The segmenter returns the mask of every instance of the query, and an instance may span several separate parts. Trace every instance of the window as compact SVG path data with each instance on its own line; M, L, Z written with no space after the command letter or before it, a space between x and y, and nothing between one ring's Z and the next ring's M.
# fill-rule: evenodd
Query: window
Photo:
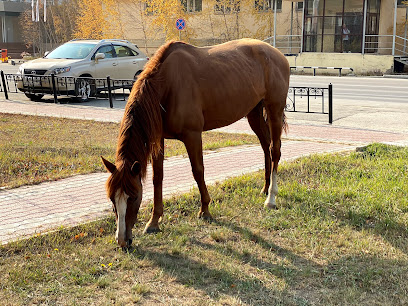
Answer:
M198 12L202 11L202 0L181 0L182 5L183 5L186 12Z
M254 6L255 4L255 9L259 11L265 11L274 10L275 2L275 0L255 0ZM278 0L276 1L277 5L277 10L282 10L282 0Z
M125 46L118 45L114 45L114 47L117 57L121 57L136 56L137 54L136 52Z
M216 0L215 9L214 7L215 13L221 14L220 13L224 14L228 14L232 12L236 13L240 11L240 0Z
M301 2L297 2L296 5L296 10L300 11L303 10L303 4L305 3Z
M361 52L362 48L368 46L369 39L366 36L365 46L362 45L364 13L364 3L367 3L367 25L365 34L378 35L379 28L378 23L379 16L380 0L374 0L360 1L354 0L304 0L305 15L303 51L318 52L338 52L357 53ZM376 52L373 48L370 52Z
M398 7L408 7L408 1L406 0L398 0L397 5L398 3Z
M96 53L103 53L105 54L105 58L113 58L113 50L112 45L108 45L100 47Z

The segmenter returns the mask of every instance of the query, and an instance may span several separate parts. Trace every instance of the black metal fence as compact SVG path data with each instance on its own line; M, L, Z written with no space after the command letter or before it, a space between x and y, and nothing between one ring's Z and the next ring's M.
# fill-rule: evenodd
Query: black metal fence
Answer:
M288 93L286 106L285 110L288 112L297 112L315 114L323 114L328 115L329 123L332 124L333 120L333 89L332 84L329 84L327 88L307 87L290 87Z
M8 99L8 93L24 93L31 98L40 97L46 94L52 95L55 103L58 103L58 97L67 97L79 99L84 99L84 98L109 100L110 107L113 108L113 101L118 100L125 101L128 93L134 84L135 80L119 80L108 78L86 78L64 77L58 77L54 75L33 75L5 74L0 70L1 76L0 92L3 92L6 99ZM295 112L321 114L328 115L330 125L333 121L333 90L330 83L327 88L307 87L290 87L288 92L286 108L286 112Z
M23 93L32 99L40 98L44 95L52 95L55 103L59 103L58 97L66 97L80 100L93 99L109 99L110 107L113 108L113 100L126 100L126 94L129 93L134 83L134 80L123 80L111 79L109 76L105 78L75 77L58 77L54 75L33 75L5 74L0 70L1 77L0 92L3 92L6 99L9 99L9 93Z

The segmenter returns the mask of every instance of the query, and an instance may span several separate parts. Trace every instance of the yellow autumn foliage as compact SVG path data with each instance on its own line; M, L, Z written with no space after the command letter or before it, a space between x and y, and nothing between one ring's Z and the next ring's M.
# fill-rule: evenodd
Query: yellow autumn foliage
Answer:
M76 23L76 28L74 34L74 38L91 39L98 39L119 38L123 37L123 33L119 18L117 6L117 1L113 0L83 0L79 2L79 8L80 14L77 18Z
M151 26L160 29L164 35L166 40L174 39L178 39L180 34L176 27L176 20L180 18L187 20L188 15L186 13L182 4L180 0L145 0L146 4L146 13L152 16ZM187 28L184 32L184 35L188 34Z

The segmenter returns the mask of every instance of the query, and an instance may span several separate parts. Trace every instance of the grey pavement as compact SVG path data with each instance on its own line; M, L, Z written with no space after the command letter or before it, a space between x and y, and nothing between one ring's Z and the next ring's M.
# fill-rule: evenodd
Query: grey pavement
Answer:
M3 245L10 241L46 232L62 226L71 226L103 217L110 213L111 205L106 197L104 187L108 174L104 173L95 173L87 175L79 175L53 182L48 182L32 186L0 190L0 239ZM408 114L408 105L402 110L386 111L379 105L369 110L361 109L349 115L336 117L332 126L327 123L327 118L320 115L308 115L288 113L289 131L284 137L282 148L282 161L286 162L304 156L316 153L327 153L351 150L373 142L382 142L408 146L408 130L394 127L392 123L397 125L408 117L400 118L401 114ZM119 107L112 109L107 108L106 101L96 101L84 104L61 104L30 102L23 99L12 97L8 101L0 99L0 112L74 118L78 119L119 122L123 114L123 102ZM235 176L263 169L263 154L259 145L250 145L205 152L204 158L206 183L211 184ZM191 190L195 185L188 159L183 157L173 157L165 160L164 169L164 193L165 197ZM218 131L235 133L252 133L245 119ZM143 204L145 205L153 198L153 189L150 169L144 185ZM352 101L343 101L343 105L352 104Z

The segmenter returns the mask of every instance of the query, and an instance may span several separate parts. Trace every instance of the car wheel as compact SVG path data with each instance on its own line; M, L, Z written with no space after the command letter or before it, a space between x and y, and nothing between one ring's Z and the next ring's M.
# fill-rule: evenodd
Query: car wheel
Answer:
M136 81L140 75L142 71L138 71L134 76L134 80L136 83ZM128 88L131 93L133 86L130 88Z
M92 90L91 89L91 83L89 79L83 78L79 78L76 82L76 88L77 100L81 102L85 102L88 101L91 95Z
M134 79L135 80L137 80L140 75L142 71L139 71L135 74Z
M41 100L41 98L45 95L41 94L33 94L25 93L26 97L30 99L32 101L37 101Z

